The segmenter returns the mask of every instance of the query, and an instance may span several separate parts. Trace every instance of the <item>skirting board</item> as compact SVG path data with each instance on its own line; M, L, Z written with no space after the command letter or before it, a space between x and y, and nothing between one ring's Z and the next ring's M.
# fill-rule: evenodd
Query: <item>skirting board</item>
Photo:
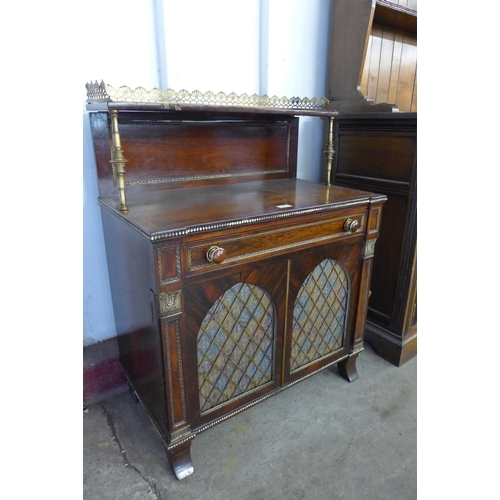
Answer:
M115 395L127 390L127 382L119 364L119 355L117 339L115 337L110 339L83 347L83 405L87 406L101 402Z

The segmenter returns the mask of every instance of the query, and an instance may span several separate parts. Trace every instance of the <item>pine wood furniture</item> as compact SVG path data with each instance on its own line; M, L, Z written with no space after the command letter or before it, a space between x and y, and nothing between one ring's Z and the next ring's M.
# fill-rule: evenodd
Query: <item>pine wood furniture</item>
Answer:
M88 87L88 108L91 122L110 279L122 367L137 399L143 404L163 440L176 478L182 479L194 471L189 450L195 435L274 395L325 368L336 365L340 374L349 381L357 379L356 360L363 347L365 320L374 250L386 196L337 186L322 185L296 178L299 115L310 115L330 121L327 163L332 163L332 120L336 113L295 99L286 107L242 103L211 104L208 98L193 105L163 100L132 102L111 99L104 84Z
M328 97L331 107L339 112L390 112L394 111L417 112L417 0L335 0L332 9L329 54Z

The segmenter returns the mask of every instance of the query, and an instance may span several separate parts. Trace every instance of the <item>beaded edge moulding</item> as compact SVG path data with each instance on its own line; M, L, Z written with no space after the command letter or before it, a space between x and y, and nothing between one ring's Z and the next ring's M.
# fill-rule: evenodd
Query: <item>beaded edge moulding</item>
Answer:
M266 95L260 96L256 94L251 95L245 94L238 95L234 93L226 94L222 92L214 93L209 91L205 93L196 90L192 92L186 90L176 91L170 89L162 90L155 88L149 90L139 87L132 89L126 86L116 88L103 82L99 83L95 81L86 84L88 102L101 102L105 101L118 102L152 103L165 104L180 104L246 107L291 109L328 109L329 100L325 97L319 98L278 97L274 96L270 97Z

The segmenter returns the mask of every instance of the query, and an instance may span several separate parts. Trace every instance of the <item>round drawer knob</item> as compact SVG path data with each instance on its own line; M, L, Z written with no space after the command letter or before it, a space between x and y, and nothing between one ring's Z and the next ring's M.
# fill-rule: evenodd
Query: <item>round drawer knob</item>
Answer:
M350 219L350 218L346 220L344 224L344 230L347 232L351 233L355 232L358 228L359 226L359 222L356 220Z
M214 246L213 246L207 251L206 256L207 260L212 263L217 264L221 264L224 260L226 256L226 253L224 249L220 247Z

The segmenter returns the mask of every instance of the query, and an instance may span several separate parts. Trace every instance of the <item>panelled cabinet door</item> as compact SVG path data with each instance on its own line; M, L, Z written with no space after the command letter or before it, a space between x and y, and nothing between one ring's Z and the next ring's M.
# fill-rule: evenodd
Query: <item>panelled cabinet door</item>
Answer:
M352 343L356 304L360 286L359 279L362 257L363 242L340 246L336 245L326 245L293 258L290 262L290 280L287 323L288 324L285 342L285 362L284 383L288 383L315 371L347 354Z
M282 334L284 327L284 308L286 288L286 264L282 262L254 268L219 277L211 276L210 280L188 286L185 291L185 312L186 340L192 347L184 350L187 360L189 385L192 389L189 399L192 420L203 423L223 415L281 386Z

